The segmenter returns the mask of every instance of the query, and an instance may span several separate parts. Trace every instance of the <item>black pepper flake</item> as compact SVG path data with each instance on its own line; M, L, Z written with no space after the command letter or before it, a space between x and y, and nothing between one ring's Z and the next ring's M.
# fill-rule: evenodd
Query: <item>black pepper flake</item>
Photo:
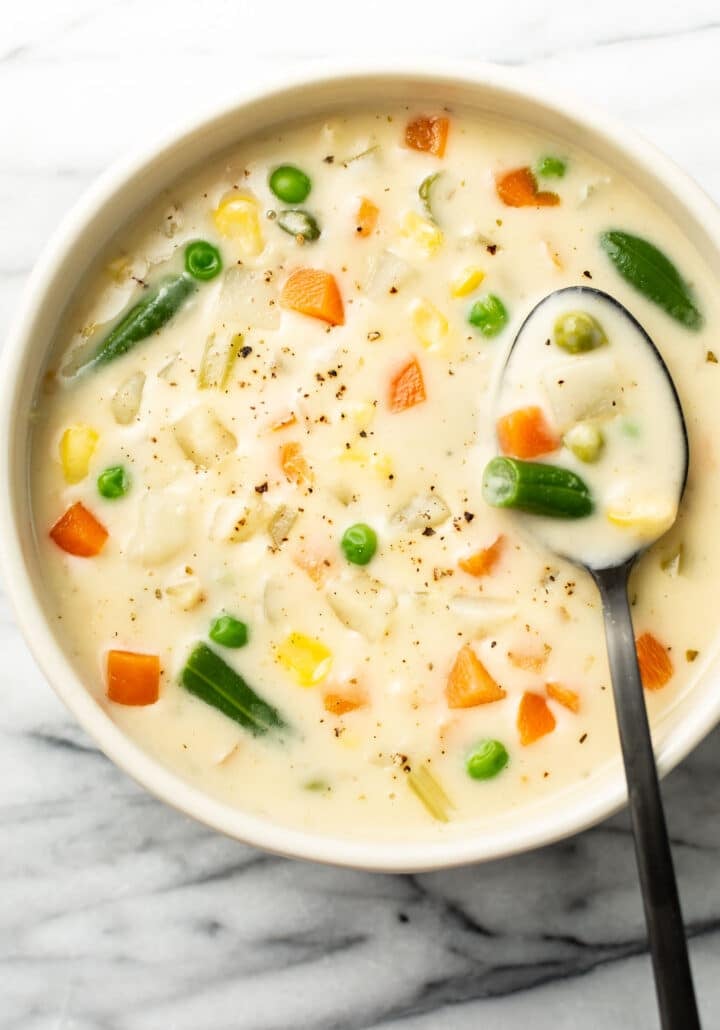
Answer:
M399 292L398 291L397 287L393 286L392 286L389 291L390 294L396 294Z
M583 744L586 740L588 735L587 733L583 733L583 734L579 739L579 743Z
M246 345L241 348L240 355L243 359L249 357L252 352L252 348L250 345Z
M255 492L259 494L263 494L267 492L269 487L267 482L263 483L255 486Z
M466 511L462 514L467 523L471 522L474 518L474 513L468 512L470 511Z
M336 369L332 369L328 370L327 375L330 377L337 377L338 373Z
M592 276L589 270L584 270L582 274L583 274L583 278L584 277L591 280Z
M333 164L334 162L334 155L326 155L323 159L324 163L329 164Z
M363 429L359 432L359 436L362 438L367 438L367 431Z
M487 252L492 255L494 256L496 254L497 250L498 249L496 244L488 244L486 247Z
M713 351L707 351L706 358L706 362L718 364L718 358Z
M423 529L422 534L427 537L435 536L435 530L431 527L428 526Z

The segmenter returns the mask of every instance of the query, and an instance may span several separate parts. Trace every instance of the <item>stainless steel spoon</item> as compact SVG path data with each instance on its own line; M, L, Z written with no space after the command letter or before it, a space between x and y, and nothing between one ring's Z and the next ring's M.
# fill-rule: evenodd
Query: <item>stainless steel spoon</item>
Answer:
M608 655L621 745L625 769L639 878L641 886L662 1030L694 1030L700 1026L679 899L636 652L628 594L628 577L642 547L618 564L597 568L574 559L591 573L601 595ZM572 287L550 294L534 308L519 330L508 354L505 369L523 332L540 307L555 296L565 295L580 308L584 298L592 297L614 305L640 333L666 377L676 406L685 459L680 495L684 492L688 466L688 442L684 416L674 384L660 354L652 341L633 316L613 297L588 287ZM532 515L525 517L527 527L532 531Z

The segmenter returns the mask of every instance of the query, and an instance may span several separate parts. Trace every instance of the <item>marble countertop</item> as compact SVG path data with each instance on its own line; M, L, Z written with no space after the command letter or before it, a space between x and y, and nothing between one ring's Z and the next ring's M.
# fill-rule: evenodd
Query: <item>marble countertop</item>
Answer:
M5 1030L302 1030L469 1030L478 1026L542 1030L656 1028L657 1019L627 817L623 813L580 836L532 854L447 873L392 877L327 868L270 857L216 835L150 798L97 751L48 688L26 651L6 601L0 597L0 646L4 665L0 729L0 1026ZM326 57L438 56L492 60L529 69L620 116L680 162L720 201L717 112L720 95L720 13L716 0L688 0L680 5L606 0L601 4L520 0L498 8L459 0L409 6L366 0L361 10L325 0L263 5L243 0L122 0L26 0L4 15L0 44L0 337L6 328L26 275L63 213L107 164L184 115L274 76L288 65ZM705 1027L720 1027L720 731L716 730L663 786Z

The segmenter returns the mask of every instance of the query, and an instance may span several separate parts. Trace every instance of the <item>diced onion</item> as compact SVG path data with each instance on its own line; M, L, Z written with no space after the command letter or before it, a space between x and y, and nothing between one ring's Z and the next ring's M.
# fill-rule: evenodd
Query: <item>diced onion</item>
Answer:
M449 518L451 513L449 508L442 497L434 493L429 492L425 494L418 494L412 497L408 503L396 511L392 517L392 522L407 531L421 530L427 527L434 527L443 523Z
M339 620L349 628L363 635L368 641L377 641L387 632L391 616L397 605L397 599L395 593L381 582L366 573L358 573L347 578L333 580L329 583L326 593L327 602Z
M235 437L217 418L209 409L199 406L192 409L176 423L174 430L176 440L186 457L201 467L209 468L236 448L237 442Z
M145 373L141 371L134 374L124 381L114 394L111 403L112 412L116 422L122 425L127 425L135 419L139 411L146 379Z

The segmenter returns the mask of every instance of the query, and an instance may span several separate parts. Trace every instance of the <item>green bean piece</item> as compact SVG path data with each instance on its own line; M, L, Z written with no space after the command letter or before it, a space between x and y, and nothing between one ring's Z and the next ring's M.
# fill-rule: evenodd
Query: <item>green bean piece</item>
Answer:
M363 566L368 564L376 552L377 546L377 537L375 531L366 524L358 523L348 528L343 535L341 542L341 548L347 560L352 563Z
M230 615L224 614L213 619L209 632L209 637L216 643L228 648L239 648L245 646L248 641L248 628L246 624Z
M546 178L563 178L567 169L567 164L565 160L554 155L544 155L538 162L535 169L537 175Z
M470 777L477 780L487 780L495 777L507 766L509 759L508 751L501 742L491 739L487 739L480 742L467 757L466 764L466 770Z
M107 499L117 499L124 496L130 488L131 482L128 474L123 466L117 465L105 469L99 476L97 482L98 490L101 496Z
M604 436L600 428L590 422L580 422L573 426L563 437L563 443L579 460L585 463L593 463L599 460L604 448Z
M304 202L311 190L311 180L304 172L295 166L287 164L275 168L269 177L268 183L271 190L281 201L290 204L296 204Z
M214 707L255 735L262 735L273 729L280 729L287 726L279 712L271 705L258 696L242 677L204 643L198 643L191 652L181 675L181 683L183 687L206 703Z
M475 302L467 318L470 324L479 329L483 336L487 338L493 338L501 332L508 322L508 313L501 299L493 294L488 294Z
M138 343L159 331L179 310L188 298L197 288L195 280L185 273L164 279L156 287L148 289L140 301L133 305L100 343L92 355L75 369L73 374L78 374L98 365L106 364L127 353Z
M283 210L278 214L277 223L281 229L297 238L301 238L303 242L310 242L319 238L321 231L315 218L309 213L303 210Z
M580 518L590 515L595 508L589 488L581 478L569 470L555 465L523 461L518 459L506 457L496 457L489 462L484 471L482 489L484 499L490 506L514 509L528 513L566 519Z
M197 240L187 245L185 249L185 269L195 279L201 281L208 281L216 277L222 269L222 258L218 248L204 240Z
M648 299L658 305L671 317L693 331L702 328L704 319L695 302L692 291L669 258L649 241L623 231L613 230L600 235L600 244L620 275L632 286Z
M586 353L607 344L607 337L600 323L591 315L584 311L569 311L559 315L555 322L553 334L555 344L562 349L571 354Z

